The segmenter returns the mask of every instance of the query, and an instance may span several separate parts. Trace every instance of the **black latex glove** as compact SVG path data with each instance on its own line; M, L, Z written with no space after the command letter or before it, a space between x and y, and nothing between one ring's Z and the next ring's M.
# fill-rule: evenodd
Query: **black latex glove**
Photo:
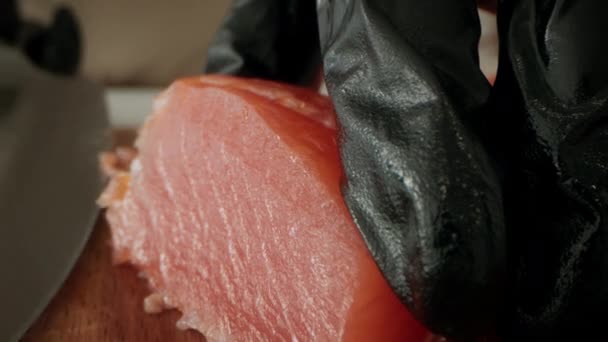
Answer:
M254 77L304 85L310 83L314 78L320 64L319 45L316 16L315 0L234 0L232 7L209 49L205 71L211 73L220 73Z
M500 64L494 91L495 105L493 125L488 128L495 132L496 144L504 154L508 173L504 189L509 247L511 304L504 330L510 341L578 341L606 339L605 322L608 315L608 57L607 49L608 2L601 0L555 1L503 1L499 9L499 25L501 45Z
M22 20L18 12L15 0L0 0L0 40L18 49L27 56L32 63L45 70L59 74L70 75L76 72L80 63L81 49L80 34L74 15L66 8L61 8L56 11L51 25L47 28L35 23Z
M386 1L371 0L367 1L322 1L319 8L319 25L327 86L337 111L341 129L341 152L347 179L342 194L378 265L395 291L416 317L433 330L449 336L468 337L483 333L494 319L504 281L505 245L501 196L498 180L476 131L487 104L490 87L479 68L477 47L480 33L476 2L472 0L402 0Z
M607 204L607 145L605 94L601 92L606 68L601 16L605 15L603 1L520 0L503 2L500 7L501 62L497 85L492 91L478 68L477 46L479 26L474 0L338 0L318 2L319 29L327 86L339 116L342 160L346 175L342 194L371 252L389 283L415 316L436 332L467 340L492 328L498 313L501 332L506 340L561 339L578 330L580 335L597 331L608 307L608 242L605 237ZM275 38L289 36L285 22L272 15L261 14L286 2L254 0L237 2L210 53L207 72L221 72L291 81L274 68L281 64L291 72L307 69L291 60L284 47L295 42ZM310 28L313 17L301 19L301 25ZM301 0L300 6L315 6L312 0ZM505 280L506 248L509 270ZM497 174L507 191L504 197ZM507 214L503 219L503 197Z

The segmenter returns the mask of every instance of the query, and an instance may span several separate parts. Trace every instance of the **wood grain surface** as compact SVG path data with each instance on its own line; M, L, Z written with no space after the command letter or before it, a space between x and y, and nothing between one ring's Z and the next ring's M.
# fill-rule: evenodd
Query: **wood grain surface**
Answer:
M61 289L40 317L30 328L22 340L27 342L48 341L66 342L95 341L151 341L200 342L205 340L199 332L178 330L174 325L181 314L175 310L153 315L146 314L143 310L143 300L149 293L145 280L138 278L136 270L130 266L114 266L111 259L110 232L102 213L98 219L92 235L75 267ZM113 134L117 145L129 145L132 141L135 133L126 131Z

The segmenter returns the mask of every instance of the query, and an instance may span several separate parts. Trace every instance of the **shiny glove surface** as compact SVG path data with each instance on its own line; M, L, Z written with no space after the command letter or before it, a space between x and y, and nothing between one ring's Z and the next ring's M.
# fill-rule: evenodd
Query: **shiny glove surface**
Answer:
M509 253L509 303L503 328L508 340L565 341L591 340L606 334L603 322L608 314L608 61L606 33L608 29L608 2L599 0L557 1L540 0L526 1L503 1L498 9L501 50L499 69L492 97L494 109L488 129L494 133L494 144L503 156L506 173L505 196Z
M395 291L416 317L433 330L449 336L470 337L481 333L494 319L504 280L505 246L501 192L497 175L477 132L480 120L486 113L490 86L479 68L477 47L480 29L476 3L472 1L436 0L399 0L391 1L323 1L319 6L319 25L326 83L336 109L341 127L341 153L346 176L343 194L350 211L380 269Z

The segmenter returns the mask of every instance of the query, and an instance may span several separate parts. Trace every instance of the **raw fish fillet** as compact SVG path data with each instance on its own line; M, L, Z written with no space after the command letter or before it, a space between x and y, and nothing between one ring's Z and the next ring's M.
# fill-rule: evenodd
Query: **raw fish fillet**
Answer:
M336 141L336 124L330 99L307 90L264 81L215 76L178 80L156 100L154 112L142 129L137 142L138 154L125 170L133 155L123 151L122 155L105 155L102 159L112 179L99 203L107 209L116 261L132 263L146 276L154 293L146 300L145 308L156 313L166 307L176 307L184 314L177 326L198 330L212 341L440 341L415 321L391 290L376 266L343 203L339 186L342 174Z

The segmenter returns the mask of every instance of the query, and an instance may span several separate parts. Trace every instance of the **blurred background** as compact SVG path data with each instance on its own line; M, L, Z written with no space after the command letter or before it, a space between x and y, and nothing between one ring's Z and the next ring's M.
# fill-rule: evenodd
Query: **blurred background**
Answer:
M78 72L85 77L106 86L106 98L110 117L114 126L137 127L150 110L152 99L161 89L177 78L201 73L206 57L206 49L229 7L231 0L44 0L0 0L5 1L16 1L19 13L24 20L39 23L45 26L50 25L59 6L67 6L77 21L81 38L81 59ZM480 43L481 65L483 71L491 78L496 69L497 41L494 15L480 10L483 33ZM0 72L6 76L11 70L10 63L0 63ZM0 45L0 62L4 58Z
M45 24L49 23L55 10L61 5L67 5L77 18L83 39L83 56L81 71L87 76L109 85L138 85L161 86L166 84L177 77L199 73L205 60L206 48L228 7L230 0L48 0L18 0L18 5L24 18L38 20Z
M56 11L61 6L67 6L75 16L80 30L82 49L79 73L85 77L106 86L105 94L108 110L112 124L119 127L137 127L150 111L153 97L164 87L177 78L201 73L206 57L206 50L229 5L230 0L66 0L16 0L17 7L23 20L49 26ZM6 81L13 69L11 59L13 52L0 44L0 78Z

